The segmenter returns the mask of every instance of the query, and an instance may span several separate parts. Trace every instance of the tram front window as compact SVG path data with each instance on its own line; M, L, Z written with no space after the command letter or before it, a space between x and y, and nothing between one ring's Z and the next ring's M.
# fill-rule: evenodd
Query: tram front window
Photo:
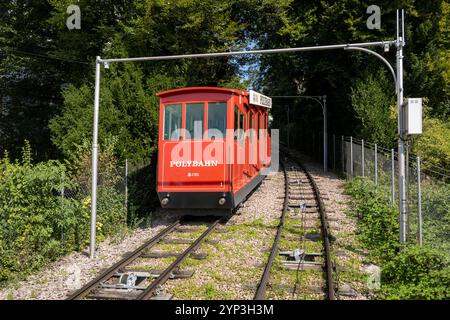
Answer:
M185 138L196 139L203 139L204 125L203 127L204 121L204 103L193 103L191 104L186 104L186 134L190 134Z
M224 138L226 133L227 121L227 102L208 102L208 138Z
M165 106L164 111L164 140L179 140L181 136L182 112L182 104L171 104Z

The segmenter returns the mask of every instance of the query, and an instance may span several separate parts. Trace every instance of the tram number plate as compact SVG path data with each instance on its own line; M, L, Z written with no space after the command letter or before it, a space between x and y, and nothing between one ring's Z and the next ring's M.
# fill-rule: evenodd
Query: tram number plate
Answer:
M189 177L198 177L201 175L197 172L188 172L187 175Z

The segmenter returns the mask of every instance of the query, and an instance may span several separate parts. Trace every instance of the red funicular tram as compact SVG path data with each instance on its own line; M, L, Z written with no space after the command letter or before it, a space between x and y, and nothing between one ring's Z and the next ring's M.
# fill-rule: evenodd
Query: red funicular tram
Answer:
M181 209L183 214L230 214L263 179L270 164L270 137L268 133L268 112L271 107L271 99L256 92L212 87L190 87L162 92L157 94L160 99L157 191L162 208Z

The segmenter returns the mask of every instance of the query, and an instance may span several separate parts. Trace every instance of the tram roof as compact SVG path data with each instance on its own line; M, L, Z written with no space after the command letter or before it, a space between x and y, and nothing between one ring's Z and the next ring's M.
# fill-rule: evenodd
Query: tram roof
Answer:
M249 95L249 92L245 90L239 90L226 88L214 87L188 87L184 88L180 88L157 93L156 96L161 97L163 97L175 94L181 94L197 92L225 93L232 94L247 96Z

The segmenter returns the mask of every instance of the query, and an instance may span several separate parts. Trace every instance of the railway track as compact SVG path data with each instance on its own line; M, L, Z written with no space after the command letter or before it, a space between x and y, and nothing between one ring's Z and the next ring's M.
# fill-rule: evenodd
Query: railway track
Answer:
M186 220L181 219L174 222L149 240L134 251L128 254L121 260L103 272L94 279L68 297L68 300L90 299L105 300L138 300L155 299L164 300L171 299L170 295L164 295L160 294L161 287L169 278L180 278L192 276L192 272L184 272L180 270L180 266L185 259L190 256L202 259L204 255L196 253L202 243L219 225L221 218L212 221L204 231L193 240L184 237L180 238L168 238L169 235L175 235L179 233L194 232L198 230L189 225ZM140 265L145 265L146 260L175 257L175 260L168 266L162 270L150 270L151 264L144 268L133 266L139 259ZM159 251L149 251L164 242L181 245L187 245L187 248L178 253Z
M271 282L271 275L274 264L278 257L284 256L286 259L280 261L285 270L301 272L305 270L316 269L320 270L323 277L324 283L319 289L323 292L325 299L331 300L335 299L331 253L330 235L325 207L318 187L313 177L299 161L285 151L283 154L287 156L287 162L281 161L285 183L284 182L285 192L282 212L276 233L264 271L254 297L255 300L261 300L266 299L267 291L276 289L275 281ZM283 233L286 226L286 220L292 210L298 210L301 214L301 225L295 227L300 227L301 235L296 243L301 246L285 251L280 250L280 242L283 237ZM303 245L305 238L307 228L304 223L306 215L311 216L311 214L317 214L320 221L320 238L323 245L322 252L307 252ZM302 290L301 286L306 285L297 281L293 288L285 287L284 289L289 288L293 294L308 291L308 288Z
M290 155L286 154L289 160L281 164L283 170L285 191L282 212L268 260L254 296L255 300L262 300L267 298L269 292L273 291L276 286L272 278L275 273L274 266L276 262L290 272L295 271L299 272L312 269L320 271L324 281L320 286L320 290L325 299L335 300L334 291L330 238L325 208L320 192L313 178L306 169ZM181 270L180 266L187 257L203 259L203 255L197 251L202 243L220 225L220 219L211 220L203 231L198 229L194 237L188 234L193 225L184 218L174 222L135 250L68 297L71 300L81 299L120 300L171 299L171 294L163 294L161 289L165 282L172 278L187 278L193 275L193 271ZM286 219L291 219L293 210L300 211L302 220L306 215L320 221L320 239L323 245L322 252L310 252L301 246L305 236L307 228L301 220L301 237L295 241L295 245L300 244L300 247L281 248L280 243L285 235ZM180 252L153 251L160 244L186 245ZM150 269L153 265L150 260L159 258L175 258L169 264L160 270L156 269ZM302 292L303 283L299 282L295 284L292 292ZM180 233L187 235L191 238L181 237ZM135 266L139 259L141 266ZM288 257L284 261L279 257ZM285 252L281 249L292 249ZM147 268L141 268L147 263Z

